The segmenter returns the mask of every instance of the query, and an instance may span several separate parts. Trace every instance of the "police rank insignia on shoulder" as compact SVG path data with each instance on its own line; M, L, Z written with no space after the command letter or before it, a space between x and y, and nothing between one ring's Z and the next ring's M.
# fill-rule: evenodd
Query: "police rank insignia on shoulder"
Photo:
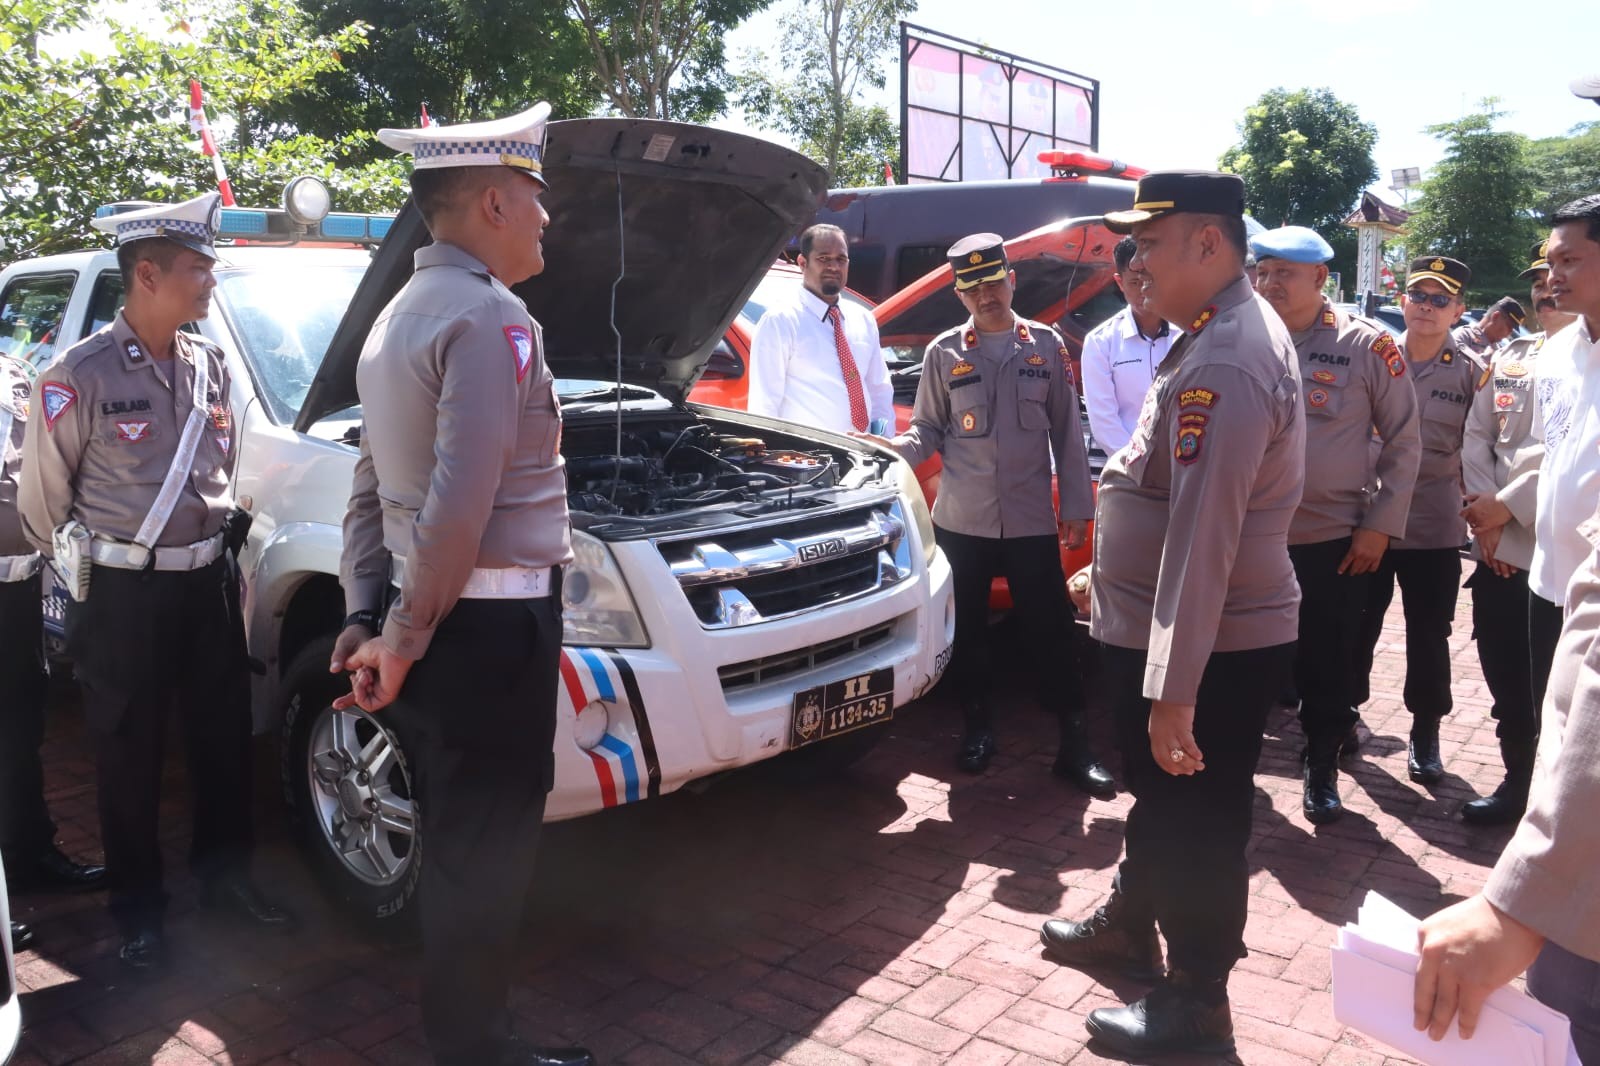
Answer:
M1036 352L1026 357L1025 361L1028 365L1035 366L1040 366L1044 365L1046 361L1044 357Z
M965 360L961 360L953 364L950 370L951 377L960 377L971 373L976 369L975 364Z
M1452 352L1446 351L1439 357L1442 365L1451 365L1454 360Z
M1217 313L1217 307L1214 305L1207 305L1191 323L1190 332L1196 334L1202 331L1204 327L1208 324Z
M1212 390L1204 388L1190 388L1182 391L1179 396L1179 408L1198 407L1209 408L1213 407L1219 398L1219 394Z
M1322 324L1327 327L1331 327L1336 325L1336 315L1332 309L1325 309L1322 316Z
M1032 343L1032 336L1025 323L1019 321L1017 327L1017 332L1018 340L1023 343Z
M1501 367L1501 373L1509 377L1522 377L1527 375L1527 367L1523 364L1519 362L1510 362Z
M968 329L963 335L963 348L968 349L975 347L978 342L977 334L975 329Z
M531 366L533 347L531 334L527 328L517 325L504 327L504 333L511 347L515 362L517 383L522 382Z
M1200 456L1202 442L1205 430L1204 425L1185 425L1180 427L1174 449L1174 457L1176 461L1186 464L1195 462Z
M139 344L135 341L129 340L126 344L126 350L129 361L138 362L144 359L144 354Z

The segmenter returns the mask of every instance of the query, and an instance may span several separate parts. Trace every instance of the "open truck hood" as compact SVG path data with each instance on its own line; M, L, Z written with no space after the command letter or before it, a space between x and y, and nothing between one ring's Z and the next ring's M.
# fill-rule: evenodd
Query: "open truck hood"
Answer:
M541 200L552 218L543 238L546 272L512 288L543 328L546 361L557 378L617 379L617 344L611 308L615 281L615 325L621 336L621 381L655 389L681 403L728 326L793 234L813 217L827 187L824 168L788 148L752 137L688 124L612 117L558 121L549 126L544 164L550 187ZM354 369L373 321L413 274L413 252L431 241L414 204L408 201L383 241L334 336L295 423L299 431L358 403Z

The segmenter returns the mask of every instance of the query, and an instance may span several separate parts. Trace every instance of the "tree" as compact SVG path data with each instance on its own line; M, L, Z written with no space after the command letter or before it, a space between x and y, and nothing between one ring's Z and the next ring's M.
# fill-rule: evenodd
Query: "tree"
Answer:
M1600 121L1579 124L1565 136L1543 138L1530 142L1527 149L1527 158L1536 192L1533 212L1541 219L1547 219L1564 204L1594 191L1596 187L1595 161L1600 159Z
M724 113L732 80L727 70L723 36L751 14L767 6L770 0L569 0L588 44L603 96L623 116L702 122Z
M1428 132L1446 144L1445 155L1422 184L1422 196L1409 222L1408 246L1414 255L1443 254L1462 260L1473 270L1469 300L1486 303L1507 294L1524 292L1527 285L1516 276L1526 265L1528 249L1540 230L1533 213L1536 196L1532 172L1526 161L1527 139L1520 134L1495 131L1494 124L1501 115L1492 99L1483 102L1479 111L1457 120L1428 127Z
M331 178L341 208L357 210L396 206L404 196L403 165L389 159L366 168L338 168L367 134L332 143L259 120L279 97L302 88L338 63L341 51L361 47L361 26L331 36L312 33L288 0L251 0L248 19L229 0L206 0L188 5L192 23L164 10L172 32L155 34L108 19L91 0L15 0L0 12L0 222L0 262L107 242L88 223L96 205L123 199L173 200L213 186L209 164L194 150L186 119L189 78L199 78L224 105L211 112L240 202L274 202L287 175L310 172ZM102 31L109 43L103 52L58 56L43 46L58 34L91 27Z
M825 163L834 185L858 185L878 182L884 163L898 153L898 128L883 107L862 105L857 98L865 89L884 87L883 56L896 41L898 21L916 10L916 0L798 0L781 20L780 63L773 64L760 50L745 58L748 70L737 79L739 104L759 126L783 132L799 142L801 150ZM775 67L791 73L782 79L769 72Z
M365 47L345 56L339 69L319 74L313 86L282 101L275 116L301 131L336 140L351 131L416 125L424 104L434 119L444 123L473 121L517 112L542 99L551 103L555 118L589 115L601 97L583 28L568 13L563 0L300 0L318 34L333 34L354 23L370 26ZM372 141L367 148L371 158L388 157L388 150Z
M1266 91L1246 112L1239 126L1241 141L1221 155L1220 169L1240 175L1246 184L1246 207L1263 226L1302 225L1315 229L1341 253L1330 266L1354 278L1354 242L1342 221L1358 202L1362 191L1378 177L1372 153L1378 133L1373 125L1362 121L1356 107L1337 98L1328 88L1289 91L1279 88Z

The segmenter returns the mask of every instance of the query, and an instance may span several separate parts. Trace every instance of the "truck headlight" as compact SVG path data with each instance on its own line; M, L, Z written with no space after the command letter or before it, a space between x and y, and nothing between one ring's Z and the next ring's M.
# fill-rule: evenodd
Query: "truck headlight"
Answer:
M575 530L571 535L574 558L564 571L562 592L563 608L563 643L569 645L645 648L649 646L648 637L619 567L607 546L595 537Z
M898 460L899 491L913 519L922 548L925 564L931 564L936 549L933 523L923 490L912 466L903 460Z

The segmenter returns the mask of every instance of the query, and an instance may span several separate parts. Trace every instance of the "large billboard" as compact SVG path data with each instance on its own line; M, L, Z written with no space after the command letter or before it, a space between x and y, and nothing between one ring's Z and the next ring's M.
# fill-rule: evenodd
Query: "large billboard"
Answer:
M1049 165L1038 163L1037 154L1045 150L1098 150L1099 81L901 21L901 173L908 183L962 181L1051 176Z

